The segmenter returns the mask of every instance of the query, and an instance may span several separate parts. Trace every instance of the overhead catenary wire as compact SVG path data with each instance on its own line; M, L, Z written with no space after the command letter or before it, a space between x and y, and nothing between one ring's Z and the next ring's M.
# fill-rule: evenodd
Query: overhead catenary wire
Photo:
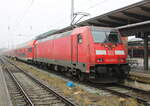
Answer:
M95 8L95 6L101 5L109 0L103 0L100 2L98 2L91 6L83 10L88 10L92 8ZM65 19L67 19L65 18L63 19L59 20L61 21L56 22L56 24L64 20ZM90 2L93 0L88 0ZM51 27L54 25L50 26ZM100 3L101 3L101 4L100 5ZM59 29L59 28L58 27L58 29Z
M20 26L18 25L21 24L21 23L29 12L29 11L33 5L34 4L34 0L31 0L31 1L30 5L29 5L20 19L17 19L20 21L16 22L16 26Z
M100 5L108 1L109 0L102 0L100 1L99 1L93 5L88 7L88 8L83 9L80 11L85 11L91 9L91 8L95 8L96 6ZM85 3L88 3L86 2L88 1L84 2L80 4L78 4L78 8L79 7L86 5ZM89 3L90 1L90 3L94 1L92 0L88 0ZM76 2L73 4L76 4L77 0L73 1ZM78 1L78 3L79 3L79 2ZM101 3L101 4L100 4L100 3Z
M94 8L103 4L108 1L110 0L103 0L100 2L98 2L91 6L85 9L84 10L84 11Z
M18 21L17 26L20 24L21 24L21 23L25 17L28 13L30 9L34 3L34 0L31 0L31 3L30 4L24 13L24 14L20 20ZM88 10L92 8L95 8L95 6L101 5L107 1L109 0L100 0L102 1L98 2L91 6L83 10ZM67 19L65 18L63 19L59 20L61 21L56 22L56 24L55 25L60 22L62 22L62 20ZM90 2L92 2L92 0L87 0ZM33 29L33 27L31 28L30 26L30 29ZM51 26L50 26L51 28L54 24Z

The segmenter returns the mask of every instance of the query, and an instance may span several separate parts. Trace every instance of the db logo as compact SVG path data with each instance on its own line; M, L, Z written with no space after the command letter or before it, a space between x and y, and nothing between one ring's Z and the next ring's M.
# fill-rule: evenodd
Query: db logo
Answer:
M114 52L111 50L109 50L107 51L108 55L114 55Z

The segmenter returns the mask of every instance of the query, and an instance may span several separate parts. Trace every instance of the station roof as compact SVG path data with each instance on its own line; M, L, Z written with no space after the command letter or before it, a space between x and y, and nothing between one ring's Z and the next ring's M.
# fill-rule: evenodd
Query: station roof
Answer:
M130 5L126 7L121 8L117 10L112 11L105 14L100 15L95 17L81 22L76 25L79 26L86 26L84 25L93 26L110 27L114 27L115 28L119 27L123 29L125 28L120 26L125 26L131 24L139 23L143 22L148 21L150 20L150 0L144 0L139 2L138 2L134 4ZM58 33L61 32L68 31L66 30L70 30L73 28L70 26L67 27L62 29L58 31Z
M150 0L145 0L140 2L139 2L128 6L114 11L109 12L105 14L101 15L98 16L82 22L78 24L81 25L91 25L100 26L117 27L122 26L130 24L142 22L148 20L150 20Z

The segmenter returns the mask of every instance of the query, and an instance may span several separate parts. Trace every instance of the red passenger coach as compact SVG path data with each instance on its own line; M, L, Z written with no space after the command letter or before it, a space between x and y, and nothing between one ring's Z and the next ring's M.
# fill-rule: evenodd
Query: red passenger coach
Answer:
M59 70L68 73L73 76L78 76L80 80L89 79L91 80L98 79L103 82L106 81L117 81L126 77L127 76L130 69L126 60L127 56L124 45L123 44L120 38L120 35L118 31L112 28L96 27L84 26L86 27L79 27L69 31L57 34L52 34L49 36L41 39L37 39L37 43L33 43L35 47L31 50L33 51L34 49L34 57L33 61L37 64L47 65L52 67L56 70Z
M30 41L16 47L13 51L14 56L19 59L21 60L28 61L32 61L34 56L34 43L37 41L35 40L31 41Z

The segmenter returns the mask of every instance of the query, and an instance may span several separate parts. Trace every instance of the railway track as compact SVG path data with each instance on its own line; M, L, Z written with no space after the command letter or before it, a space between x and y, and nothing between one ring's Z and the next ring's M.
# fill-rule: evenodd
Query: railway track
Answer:
M124 98L128 97L136 99L138 102L144 104L146 106L150 106L150 91L147 91L140 89L128 86L116 84L106 85L100 85L88 83L83 83L81 84L89 85L89 86L97 88L102 90L107 91L115 95L117 95Z
M16 86L16 84L9 74L5 71L3 72L4 74L7 85L8 90L10 94L12 100L12 104L15 106L21 106L19 105L24 106L31 105L26 96L26 94L25 96L23 91L21 91L23 90L18 87L20 86Z
M59 93L58 95L57 91L58 93L57 89L54 90L47 86L37 79L36 79L19 68L13 64L5 60L3 60L3 63L7 64L4 69L5 69L4 71L7 85L13 101L16 106L51 106L75 106L78 104L72 103L74 102L67 98L66 98Z
M144 104L146 106L150 106L150 91L147 91L132 87L118 84L115 84L111 85L107 85L95 86L96 88L104 90L116 95L126 98L127 97L133 98L137 100L137 102Z

